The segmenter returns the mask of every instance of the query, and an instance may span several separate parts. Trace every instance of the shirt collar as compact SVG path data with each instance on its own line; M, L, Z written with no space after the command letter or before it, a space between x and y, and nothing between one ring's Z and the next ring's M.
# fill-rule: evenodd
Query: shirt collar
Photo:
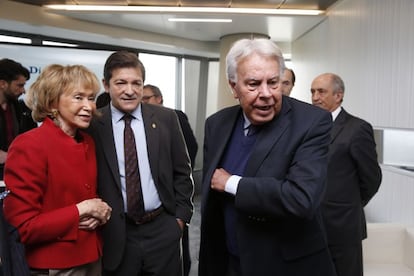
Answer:
M116 108L111 104L110 107L111 109L112 117L114 120L114 122L118 122L122 120L123 120L123 115L124 117L125 113ZM142 120L142 113L141 104L139 104L137 108L130 113L135 119Z
M251 124L251 123L244 112L243 111L243 116L244 120L243 129L247 129Z
M336 121L335 120L339 114L342 109L342 107L341 106L337 107L333 112L331 112L332 117L332 121Z

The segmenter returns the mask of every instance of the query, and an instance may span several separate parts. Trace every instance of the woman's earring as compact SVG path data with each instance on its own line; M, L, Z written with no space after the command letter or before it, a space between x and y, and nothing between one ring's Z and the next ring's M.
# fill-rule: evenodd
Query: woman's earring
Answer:
M60 127L61 125L58 119L58 111L57 109L53 109L52 112L51 117L53 121L56 126Z
M58 114L58 111L55 109L53 109L52 112L52 119L56 119Z

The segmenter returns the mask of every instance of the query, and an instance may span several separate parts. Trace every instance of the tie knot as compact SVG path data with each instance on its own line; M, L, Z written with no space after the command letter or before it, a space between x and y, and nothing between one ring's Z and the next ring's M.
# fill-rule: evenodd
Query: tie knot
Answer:
M134 117L130 114L128 113L126 113L123 117L123 119L127 125L130 125L131 122Z
M254 125L250 124L247 128L247 136L255 135L260 129L260 126L256 125Z

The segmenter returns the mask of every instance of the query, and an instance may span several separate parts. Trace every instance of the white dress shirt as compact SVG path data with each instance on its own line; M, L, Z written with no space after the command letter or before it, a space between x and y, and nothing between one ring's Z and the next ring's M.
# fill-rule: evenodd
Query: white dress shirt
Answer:
M333 112L331 112L332 117L332 121L336 121L335 120L339 114L342 109L342 107L341 106L337 107Z

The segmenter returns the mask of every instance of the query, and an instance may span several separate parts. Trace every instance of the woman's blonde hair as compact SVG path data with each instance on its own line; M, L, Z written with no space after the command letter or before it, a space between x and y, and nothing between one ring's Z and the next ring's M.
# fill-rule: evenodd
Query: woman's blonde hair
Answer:
M90 89L94 92L94 96L96 96L100 89L100 83L96 75L84 66L80 65L72 65L64 66L57 64L52 64L43 69L36 81L31 85L25 97L25 103L32 111L32 116L35 121L40 122L44 120L47 116L52 117L54 116L52 110L54 106L57 106L60 96L65 93L71 91L80 87L84 89Z

